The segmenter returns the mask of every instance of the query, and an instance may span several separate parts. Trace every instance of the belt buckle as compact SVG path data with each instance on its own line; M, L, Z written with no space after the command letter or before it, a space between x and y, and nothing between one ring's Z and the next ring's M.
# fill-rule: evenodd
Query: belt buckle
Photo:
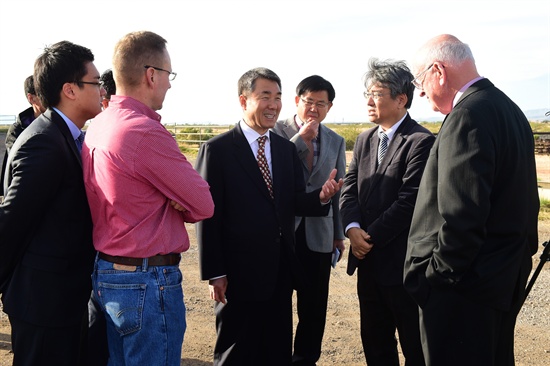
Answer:
M127 265L125 265L117 263L113 263L113 269L118 270L124 271L135 272L137 268L137 266Z

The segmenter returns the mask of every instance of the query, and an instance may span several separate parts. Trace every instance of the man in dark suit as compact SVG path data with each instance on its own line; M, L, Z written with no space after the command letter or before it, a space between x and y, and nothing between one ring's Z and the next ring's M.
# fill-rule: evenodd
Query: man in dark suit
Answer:
M256 68L245 73L239 80L239 99L244 118L231 130L210 140L200 147L196 168L210 185L215 207L214 216L197 224L197 235L200 254L201 278L209 281L211 298L215 300L217 339L214 351L214 365L273 365L282 366L291 364L292 338L292 290L302 279L301 270L294 252L294 221L296 215L326 215L330 207L329 200L340 189L342 182L333 180L337 173L334 169L323 187L306 194L301 164L294 144L268 130L275 125L281 108L281 81L273 71L263 68Z
M297 307L298 321L294 342L293 365L315 365L321 354L321 348L326 319L332 256L337 255L339 259L344 250L344 236L339 207L339 193L332 198L331 207L328 216L314 217L296 217L296 252L299 260L304 269L308 285L297 293ZM272 131L294 143L301 161L303 174L306 184L306 191L310 192L321 187L332 170L337 169L338 173L335 179L340 179L345 173L346 164L345 157L345 139L321 123L325 118L331 107L335 96L335 91L331 83L318 75L312 75L301 81L296 88L295 101L298 113L285 120L278 121Z
M7 164L7 160L9 152L15 141L22 131L32 123L40 114L44 112L44 109L35 91L33 75L29 75L24 82L24 89L27 100L31 106L18 114L16 120L8 129L5 140L5 145L6 149L0 174L0 189L3 194L5 168Z
M34 76L37 93L47 110L22 132L9 153L6 180L6 195L0 207L0 281L4 311L8 314L12 329L12 347L14 354L14 365L79 365L83 361L79 349L84 346L80 328L87 322L87 305L91 290L91 275L94 257L92 241L92 223L82 177L82 168L79 147L82 141L81 130L85 123L101 111L101 102L104 91L99 82L100 75L93 62L95 57L88 48L63 41L46 48L35 62Z
M420 307L421 331L424 354L428 365L514 365L514 334L515 320L523 302L525 285L532 265L531 257L538 249L537 225L539 204L536 176L533 135L528 122L519 107L489 81L478 74L470 48L452 35L440 35L430 40L418 51L414 64L417 76L414 82L421 95L427 97L433 109L446 115L428 160L420 186L409 237L404 274L405 286Z
M413 76L403 61L380 61L374 58L369 60L369 70L365 77L365 85L369 120L379 125L360 134L354 147L353 157L344 180L341 197L341 211L343 222L351 247L348 263L348 274L352 275L358 267L357 287L360 306L361 336L367 365L399 365L397 342L395 336L396 328L407 365L424 365L418 323L418 308L402 285L404 258L417 189L435 136L411 118L407 111L412 102L414 90L412 83Z

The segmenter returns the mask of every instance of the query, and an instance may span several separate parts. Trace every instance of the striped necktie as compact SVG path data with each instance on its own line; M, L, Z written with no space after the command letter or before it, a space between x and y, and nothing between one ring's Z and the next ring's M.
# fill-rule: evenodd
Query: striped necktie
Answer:
M379 166L381 162L387 151L388 145L388 137L383 131L379 131L378 133L380 141L379 143L378 150L378 164Z

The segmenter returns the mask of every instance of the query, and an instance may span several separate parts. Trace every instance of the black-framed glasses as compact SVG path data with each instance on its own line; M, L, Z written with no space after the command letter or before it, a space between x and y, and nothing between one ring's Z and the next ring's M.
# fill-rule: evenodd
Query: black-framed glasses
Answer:
M328 107L329 105L329 103L321 101L317 102L311 100L307 100L303 98L300 97L301 100L307 108L312 108L310 107L314 106L319 109L324 109Z
M434 63L432 63L429 67L422 72L414 79L412 81L413 86L420 90L424 89L423 88L423 84L426 73L434 66Z
M76 84L83 84L94 85L98 87L98 89L104 88L104 83L100 81L101 82L95 82L79 81L75 81Z
M368 92L366 91L363 93L365 98L368 99L373 98L373 100L377 100L385 95L386 95L386 93L378 92Z
M164 69L149 65L145 65L144 68L149 69L147 68L152 68L158 71L163 71L168 73L169 75L169 80L172 81L176 78L177 74L176 72L169 71Z

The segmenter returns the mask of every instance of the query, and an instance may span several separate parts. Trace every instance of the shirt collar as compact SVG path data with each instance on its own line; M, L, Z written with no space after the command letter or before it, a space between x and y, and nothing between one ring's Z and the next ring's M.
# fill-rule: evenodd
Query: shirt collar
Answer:
M243 132L243 133L249 144L251 144L255 141L261 136L267 136L267 141L271 140L270 139L269 135L269 131L265 133L267 134L261 135L245 123L242 119L239 123Z
M454 98L453 103L453 108L459 100L460 98L467 89L472 85L478 81L485 78L482 76L475 78L464 85L457 93Z
M81 130L65 115L57 108L53 107L51 108L55 111L62 117L69 129L74 140L75 139L76 140L80 135L81 134Z
M388 139L388 141L392 141L391 140L396 131L407 116L408 115L408 111L400 120L391 127L385 130L383 130L381 126L379 126L378 131L379 134L382 131L387 135Z

